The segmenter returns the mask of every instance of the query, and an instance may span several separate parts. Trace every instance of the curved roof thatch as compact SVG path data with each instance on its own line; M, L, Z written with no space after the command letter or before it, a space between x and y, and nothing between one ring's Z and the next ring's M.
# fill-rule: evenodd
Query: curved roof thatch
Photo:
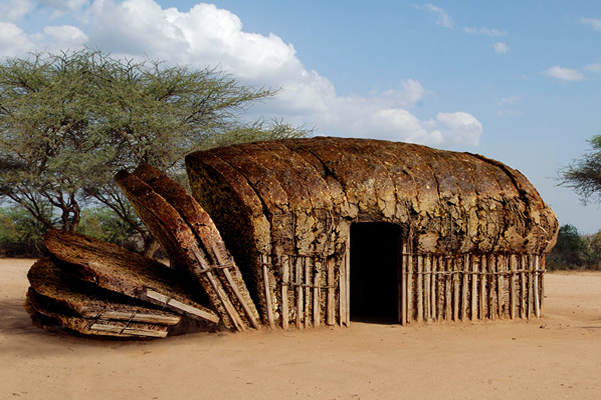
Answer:
M253 248L265 254L331 255L345 245L351 222L390 222L400 225L417 251L439 254L478 253L500 252L546 254L555 243L558 225L555 215L529 181L519 172L499 162L474 154L438 150L419 145L375 140L319 137L308 139L293 139L237 145L193 153L186 158L188 172L195 197L214 219L230 249L237 247Z

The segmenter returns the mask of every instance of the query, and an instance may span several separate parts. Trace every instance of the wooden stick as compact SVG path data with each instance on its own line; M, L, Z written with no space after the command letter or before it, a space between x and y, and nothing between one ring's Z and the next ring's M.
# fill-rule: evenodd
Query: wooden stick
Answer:
M526 319L526 298L527 300L526 293L526 274L523 272L527 265L526 260L526 255L522 255L520 258L520 270L523 270L520 273L520 318Z
M504 319L505 314L504 305L505 290L504 277L503 275L504 273L505 258L502 254L497 257L497 307L499 318Z
M346 294L344 299L345 303L345 317L346 327L350 325L350 272L350 264L351 260L350 255L350 236L347 242L347 249L345 267L346 271L345 276L346 276L346 280L345 284L346 288L345 292Z
M272 301L271 296L271 292L269 284L268 264L268 260L266 255L261 255L260 259L262 266L264 289L265 303L268 322L271 329L275 329L274 316Z
M290 282L290 257L286 255L281 256L282 274L281 297L282 325L282 329L286 331L289 329L289 314L288 293L288 289Z
M444 317L447 321L452 319L452 294L451 290L452 282L452 274L449 273L451 264L450 259L445 257L442 261L444 266L444 272L446 273L446 277L444 278L445 292L445 313Z
M417 321L419 322L423 321L423 308L424 304L423 299L423 284L424 280L423 271L423 256L419 255L417 257L417 307Z
M486 286L487 274L486 276L487 268L487 262L486 258L483 254L480 258L480 265L481 273L480 277L479 310L480 314L479 315L480 319L484 319L486 316Z
M230 297L225 293L221 283L214 275L208 262L208 258L203 254L201 253L201 249L197 246L193 246L190 250L193 254L205 276L209 282L212 288L222 304L234 327L239 331L246 331L246 325L231 302Z
M311 266L311 260L308 258L304 258L305 272L304 270L305 291L304 289L305 295L304 307L305 312L304 319L304 324L305 328L309 327L310 323L310 315L311 295L311 290L310 286L311 282L310 272Z
M346 267L347 249L343 256L339 270L340 278L338 284L338 288L339 300L338 304L339 308L339 322L340 326L345 325L345 316L346 312L345 309L346 303L345 305L346 299L346 286L345 288L346 280Z
M314 266L315 272L313 278L313 286L314 284L313 293L313 327L320 327L321 317L321 301L320 303L321 295L321 291L319 286L321 273L322 271L322 266L320 262L316 261Z
M326 321L327 325L331 326L335 324L335 311L334 307L335 297L335 285L334 262L334 258L330 258L326 260L327 267L328 287L327 296Z
M403 241L402 248L403 255L402 257L402 261L400 266L401 270L401 278L400 283L401 287L400 296L401 300L400 315L400 321L401 325L406 325L407 319L407 279L408 255L407 256L408 247L406 241Z
M296 294L296 326L298 329L302 329L303 309L303 299L302 276L302 268L304 261L304 257L297 257L295 265L295 274Z
M544 313L545 293L544 277L545 271L545 265L546 261L543 257L539 262L540 280L540 301L541 305L540 306L540 311L542 315Z
M534 269L535 273L534 278L534 298L535 314L537 318L541 318L541 305L539 295L539 256L535 254L534 259Z
M458 270L459 266L457 264L456 259L452 259L452 264L453 268L452 269L453 275L452 273L453 287L453 301L454 299L453 308L453 320L458 322L460 314L460 288Z
M414 318L415 313L414 311L413 288L414 284L413 279L413 259L412 250L408 244L407 248L408 252L407 259L407 277L406 281L407 293L407 308L406 312L407 324L409 324Z
M115 326L110 324L97 322L91 325L89 329L95 331L116 333L124 335L128 335L144 337L156 337L163 338L167 336L168 332L166 331L161 331L145 330L128 327Z
M516 268L516 256L512 254L509 256L510 260L509 273L509 280L510 302L510 318L515 320L516 308L516 301L515 284L514 271Z
M191 314L195 315L208 321L214 323L218 323L220 319L217 315L210 313L201 310L180 302L160 293L157 292L150 289L146 289L144 295L149 298L162 303L169 306Z
M118 320L123 321L140 322L152 324L171 325L175 325L181 321L181 316L177 315L170 316L166 315L160 315L140 313L123 312L113 311L109 311L101 313L97 317L101 319L112 320Z
M432 318L430 293L431 289L431 257L427 254L423 256L425 258L424 263L424 306L425 314L424 316L426 321L430 321Z
M496 265L496 261L493 254L489 254L487 257L487 265L488 271L490 275L490 279L488 281L489 285L488 298L488 315L491 320L495 320L495 283Z
M222 270L224 275L239 303L242 307L246 315L252 326L256 329L260 329L260 324L255 313L256 313L256 309L253 313L253 310L247 302L245 298L242 294L238 285L234 280L228 268L224 268L220 270ZM213 243L213 252L216 256L217 260L220 265L225 265L229 260L223 259L221 251L217 248L216 243Z
M477 302L478 298L478 272L479 262L475 260L472 264L471 288L471 310L470 319L474 321L477 317L478 306Z
M438 256L432 256L432 272L431 285L432 287L431 292L431 296L432 316L433 320L439 320L440 318L439 312L440 308L438 302L439 293L438 288L438 277L436 273L438 269Z
M528 288L527 293L528 291L527 310L527 318L530 319L530 317L534 315L533 296L533 278L534 260L534 256L530 254L531 255L527 255L529 268L528 279Z
M467 318L468 312L468 280L469 276L470 256L469 254L465 254L463 258L462 279L462 288L461 311L461 319L465 321L468 317Z

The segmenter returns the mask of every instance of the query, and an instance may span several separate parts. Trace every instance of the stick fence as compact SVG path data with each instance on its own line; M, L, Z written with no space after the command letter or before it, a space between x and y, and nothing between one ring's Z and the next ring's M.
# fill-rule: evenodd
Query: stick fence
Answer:
M399 321L403 326L415 322L442 321L463 321L483 319L523 319L538 318L542 315L543 303L544 258L531 254L495 254L481 255L465 254L453 257L427 254L413 254L404 246L398 276L398 299ZM260 262L263 268L263 293L265 297L265 320L271 328L278 326L286 330L292 326L298 329L337 324L348 326L350 315L350 261L347 253L338 263L333 257L326 259L288 255L277 257L261 255Z

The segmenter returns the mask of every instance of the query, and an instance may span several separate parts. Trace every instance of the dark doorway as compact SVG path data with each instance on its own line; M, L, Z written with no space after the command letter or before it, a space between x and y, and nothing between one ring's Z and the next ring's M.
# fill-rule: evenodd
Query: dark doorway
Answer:
M350 316L352 320L359 321L382 323L399 323L399 275L401 258L401 228L397 225L389 223L357 223L351 225L350 268Z

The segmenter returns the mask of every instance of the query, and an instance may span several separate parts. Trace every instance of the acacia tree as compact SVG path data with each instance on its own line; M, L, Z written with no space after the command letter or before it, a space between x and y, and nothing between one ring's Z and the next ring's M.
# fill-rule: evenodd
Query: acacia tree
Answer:
M99 203L109 208L141 234L148 252L153 253L155 242L138 219L127 201L113 183L112 178L119 169L132 168L142 162L147 162L182 181L184 156L190 152L217 146L255 140L307 136L311 131L302 127L296 128L281 121L246 123L241 118L251 105L275 94L272 90L242 85L231 76L209 68L198 70L182 66L169 67L157 61L138 62L114 58L101 52L86 49L78 52L32 54L30 58L8 58L0 66L0 200L7 199L19 204L48 229L53 227L73 232L78 226L82 207L91 202ZM48 205L59 213L48 213Z
M591 201L596 202L601 202L601 135L595 135L589 142L591 147L584 156L576 160L569 166L560 170L559 175L560 185L572 188L579 196L583 203L587 203Z

